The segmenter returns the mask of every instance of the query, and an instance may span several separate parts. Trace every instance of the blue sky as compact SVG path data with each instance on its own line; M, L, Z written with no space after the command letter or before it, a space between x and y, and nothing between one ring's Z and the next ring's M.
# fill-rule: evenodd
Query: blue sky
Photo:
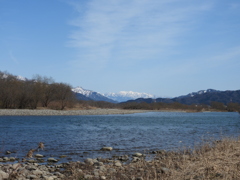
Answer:
M173 97L187 94L191 92L211 88L219 90L240 90L240 0L234 0L135 0L29 0L0 0L0 70L30 78L37 74L53 78L55 81L68 83L74 87L78 86L103 93L125 91L145 92L159 96L166 96Z

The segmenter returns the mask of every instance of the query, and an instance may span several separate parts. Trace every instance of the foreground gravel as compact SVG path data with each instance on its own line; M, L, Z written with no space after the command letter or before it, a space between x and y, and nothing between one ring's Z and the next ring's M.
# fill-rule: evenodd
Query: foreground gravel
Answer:
M38 110L20 109L0 109L0 116L46 116L65 115L99 115L118 114L129 114L136 113L147 112L149 111L139 110L132 110L114 109L99 109L81 110L46 110L48 109L42 110Z

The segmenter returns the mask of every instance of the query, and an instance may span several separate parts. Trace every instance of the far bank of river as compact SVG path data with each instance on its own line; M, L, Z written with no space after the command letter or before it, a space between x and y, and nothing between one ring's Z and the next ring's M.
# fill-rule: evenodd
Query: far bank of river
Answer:
M0 109L0 116L56 116L63 115L67 116L74 115L99 115L118 114L129 114L138 113L149 112L149 110L133 110L115 109L97 109L79 110L59 110L41 109L32 110L30 109Z

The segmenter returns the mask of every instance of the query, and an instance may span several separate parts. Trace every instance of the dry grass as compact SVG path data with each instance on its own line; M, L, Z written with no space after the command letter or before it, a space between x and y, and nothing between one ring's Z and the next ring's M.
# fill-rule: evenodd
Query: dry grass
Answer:
M154 160L150 161L141 160L135 163L126 164L121 167L117 167L112 164L105 164L103 167L107 170L99 171L98 170L99 176L98 178L94 176L87 179L102 179L99 177L104 176L108 179L117 180L134 180L197 180L236 180L240 179L240 139L233 139L225 138L220 141L210 142L199 146L194 148L194 150L187 150L176 152L166 152L162 151L158 154ZM72 179L85 180L84 175L94 175L94 169L98 169L93 165L86 165L78 163L72 163L66 170L67 179ZM112 168L116 170L116 172L110 172L109 169Z

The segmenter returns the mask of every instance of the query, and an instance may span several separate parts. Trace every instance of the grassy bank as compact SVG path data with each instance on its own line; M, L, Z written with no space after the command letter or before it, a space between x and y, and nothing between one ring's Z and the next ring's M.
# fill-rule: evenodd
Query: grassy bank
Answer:
M66 179L108 179L121 180L125 179L134 180L201 180L214 180L223 179L225 180L230 179L235 180L240 179L240 139L233 139L225 138L220 141L210 142L197 147L193 150L188 150L176 152L168 152L160 151L154 160L150 161L146 161L140 158L137 162L124 165L116 162L106 164L105 163L101 169L100 166L88 164L78 163L73 163L68 166L66 172L65 170Z
M240 179L240 138L235 139L225 138L218 141L210 141L198 146L193 149L189 149L167 152L163 150L155 152L157 153L154 159L150 161L145 160L144 156L138 155L132 157L132 161L129 163L124 163L124 161L113 159L87 159L83 162L72 162L60 164L53 163L47 164L39 164L35 162L21 162L13 164L3 163L5 164L0 164L0 179L6 179L13 180L17 179L21 180L30 179L37 179L52 180L56 179L71 180L132 180L236 180Z

